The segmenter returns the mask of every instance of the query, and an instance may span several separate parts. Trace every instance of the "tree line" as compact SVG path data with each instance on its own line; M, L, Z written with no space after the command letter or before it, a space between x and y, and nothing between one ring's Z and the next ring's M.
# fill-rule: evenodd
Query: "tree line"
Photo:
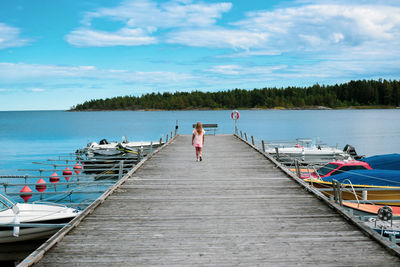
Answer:
M94 99L75 106L70 109L73 111L96 110L130 110L153 109L169 110L200 109L271 108L303 108L321 106L332 108L337 108L353 106L385 106L390 107L399 106L400 98L400 81L394 80L380 80L363 80L351 81L347 83L331 85L322 85L316 84L312 86L306 87L267 88L250 90L238 89L215 92L207 92L195 91L191 92L159 93L150 93L139 96L121 96L104 99Z

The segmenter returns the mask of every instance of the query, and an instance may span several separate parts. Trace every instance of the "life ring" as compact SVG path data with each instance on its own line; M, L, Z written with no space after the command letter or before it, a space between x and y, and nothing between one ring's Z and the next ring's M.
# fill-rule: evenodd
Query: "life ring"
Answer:
M237 110L233 110L235 111L232 111L231 116L232 119L234 120L238 120L240 116L239 112Z

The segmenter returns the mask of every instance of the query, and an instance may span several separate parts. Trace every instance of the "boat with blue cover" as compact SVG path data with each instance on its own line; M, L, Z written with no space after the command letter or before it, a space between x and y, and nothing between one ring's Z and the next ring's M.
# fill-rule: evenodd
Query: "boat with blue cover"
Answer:
M361 161L368 163L371 168L374 169L396 170L400 170L400 154L396 153L392 154L377 155L361 159Z
M374 169L369 170L354 170L322 178L322 181L327 182L332 182L332 179L334 179L341 183L348 183L349 180L353 186L374 187L400 187L400 170L392 170Z

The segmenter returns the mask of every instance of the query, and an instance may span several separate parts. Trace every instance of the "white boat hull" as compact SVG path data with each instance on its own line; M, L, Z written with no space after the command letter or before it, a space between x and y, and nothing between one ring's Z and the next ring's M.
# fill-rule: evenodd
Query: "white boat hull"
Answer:
M21 242L31 240L35 240L46 239L48 238L58 231L61 228L21 228L19 232L19 236L17 237L13 236L13 229L7 230L1 230L0 228L0 244L9 243Z
M11 202L7 204L7 209L4 204L0 213L0 244L4 243L19 242L29 240L43 239L49 237L61 228L58 226L52 227L48 224L65 224L74 218L79 212L75 209L57 205L41 204L11 204ZM38 227L27 226L27 227L20 226L17 236L14 236L14 227L8 224L34 224ZM13 209L18 210L17 214ZM47 227L41 227L45 225Z
M328 159L334 159L339 160L346 159L350 156L341 150L334 148L323 148L319 149L315 147L315 148L290 147L289 147L283 148L278 148L278 152L280 156L285 156L291 158L295 158L300 159L306 161L313 161L321 159L323 160ZM276 155L276 148L266 148L265 152Z

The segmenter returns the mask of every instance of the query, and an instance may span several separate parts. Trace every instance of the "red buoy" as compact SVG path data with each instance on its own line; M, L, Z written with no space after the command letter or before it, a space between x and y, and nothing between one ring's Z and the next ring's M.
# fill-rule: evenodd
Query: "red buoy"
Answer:
M69 181L70 177L71 179L72 172L67 166L66 168L63 172L63 175L66 181Z
M73 168L76 174L79 174L81 172L82 168L82 166L78 163L76 163Z
M41 178L37 181L36 186L36 190L39 192L44 192L46 190L47 186L45 181Z
M21 194L20 196L25 202L29 202L27 201L33 196L30 194ZM27 186L24 186L21 190L20 192L23 193L29 193L33 191Z
M50 178L50 182L53 183L58 183L60 180L59 175L58 177L57 173L53 173Z

